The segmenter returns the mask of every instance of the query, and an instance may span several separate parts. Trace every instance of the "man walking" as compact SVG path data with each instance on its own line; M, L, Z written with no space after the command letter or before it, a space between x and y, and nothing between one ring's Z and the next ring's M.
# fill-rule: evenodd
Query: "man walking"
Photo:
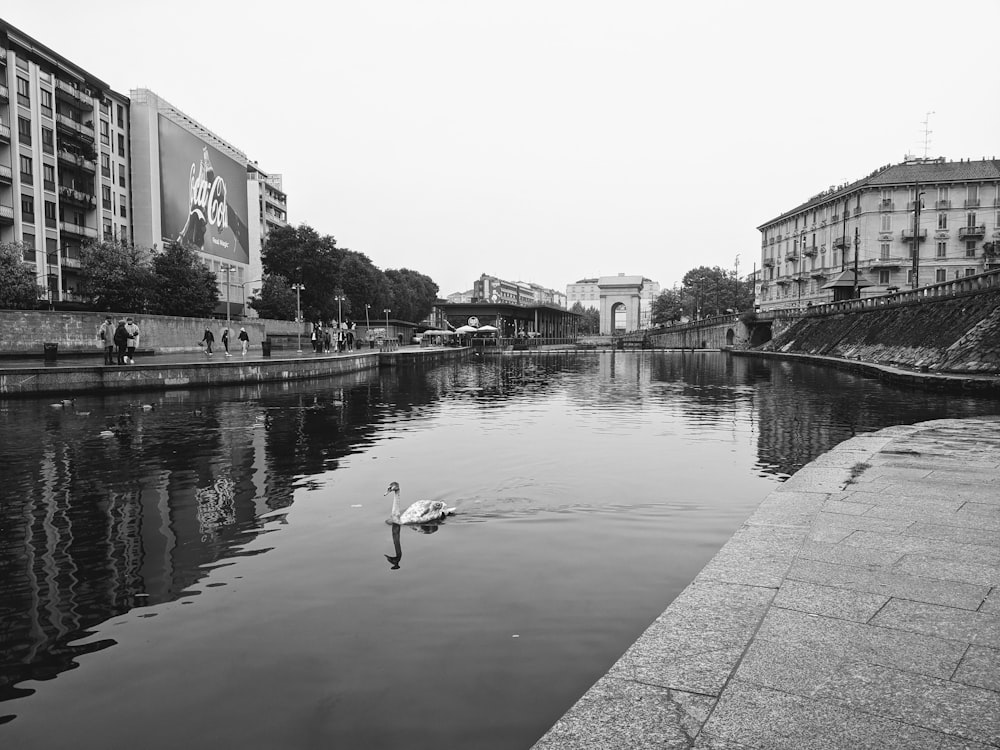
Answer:
M113 322L112 316L108 315L98 330L98 337L102 342L102 346L104 350L104 365L110 365L114 364L114 359L115 345L114 338L115 326Z
M134 364L134 355L138 345L140 330L131 316L126 319L126 324L125 328L128 335L127 344L127 353L126 360L127 364Z

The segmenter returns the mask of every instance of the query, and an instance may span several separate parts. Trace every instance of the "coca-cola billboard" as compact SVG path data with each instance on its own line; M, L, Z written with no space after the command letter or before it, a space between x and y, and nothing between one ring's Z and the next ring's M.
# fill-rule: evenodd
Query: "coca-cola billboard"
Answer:
M160 114L158 119L161 196L161 220L162 234L165 240L180 241L206 253L237 262L249 263L249 251L247 221L247 180L246 167Z

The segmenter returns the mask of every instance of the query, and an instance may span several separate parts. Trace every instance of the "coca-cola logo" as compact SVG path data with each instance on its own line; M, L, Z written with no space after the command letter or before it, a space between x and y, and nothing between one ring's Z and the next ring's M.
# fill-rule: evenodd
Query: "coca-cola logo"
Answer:
M207 223L221 230L229 227L228 216L227 191L226 184L222 177L216 175L211 183L206 178L204 172L198 173L198 164L192 163L190 173L189 195L191 208L200 212Z

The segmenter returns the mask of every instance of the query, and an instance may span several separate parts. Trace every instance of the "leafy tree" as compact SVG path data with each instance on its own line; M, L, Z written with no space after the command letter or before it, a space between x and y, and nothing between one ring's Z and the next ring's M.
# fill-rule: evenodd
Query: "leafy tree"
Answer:
M651 313L653 325L661 325L682 319L686 301L685 296L681 291L672 289L665 289L653 300Z
M584 307L580 301L576 301L570 309L571 312L579 314L583 316L580 322L579 331L580 335L597 335L600 331L600 313L595 307Z
M685 307L692 317L705 317L752 308L753 301L751 284L737 281L735 274L716 266L711 268L702 266L686 272L682 282L687 297Z
M153 258L153 274L151 294L151 311L158 314L182 316L207 317L212 314L219 300L219 294L216 276L191 247L178 242L167 243L164 251Z
M390 293L390 307L394 318L407 321L419 322L429 315L437 298L438 286L430 277L413 270L403 268L398 270L390 269L385 271Z
M0 309L36 309L39 298L43 292L37 283L33 269L23 262L25 247L20 243L1 243L0 248Z
M381 311L387 307L391 307L389 282L385 274L379 269L362 253L346 249L338 273L342 293L348 298L343 307L343 317L358 320L364 320L366 304L370 305L376 318L382 315Z
M125 243L105 240L89 243L81 249L81 276L80 293L91 300L97 309L116 312L145 311L148 307L150 293L154 286L150 258L151 253L148 249Z
M321 236L305 223L296 228L289 226L276 229L268 237L262 252L262 263L265 274L282 276L291 284L302 283L301 306L303 317L307 320L329 321L336 317L337 305L333 299L340 285L339 271L344 251L336 246L336 241L331 235Z
M296 313L296 292L291 287L287 279L280 275L272 274L264 277L259 297L253 295L248 301L248 305L256 311L260 317L278 320L294 320Z

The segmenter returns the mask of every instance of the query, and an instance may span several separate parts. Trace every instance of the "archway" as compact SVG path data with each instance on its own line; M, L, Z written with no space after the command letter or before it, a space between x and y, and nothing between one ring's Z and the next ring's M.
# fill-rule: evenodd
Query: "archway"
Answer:
M730 347L734 345L735 334L732 328L728 328L725 335L726 341L726 345Z
M600 299L600 333L605 336L639 329L641 293L643 286L643 277L638 275L628 276L620 274L612 277L601 277L597 283ZM624 310L624 328L618 329L616 322L619 309Z
M612 305L611 312L613 331L616 334L622 334L627 330L628 316L628 311L626 305L620 302L618 302Z

